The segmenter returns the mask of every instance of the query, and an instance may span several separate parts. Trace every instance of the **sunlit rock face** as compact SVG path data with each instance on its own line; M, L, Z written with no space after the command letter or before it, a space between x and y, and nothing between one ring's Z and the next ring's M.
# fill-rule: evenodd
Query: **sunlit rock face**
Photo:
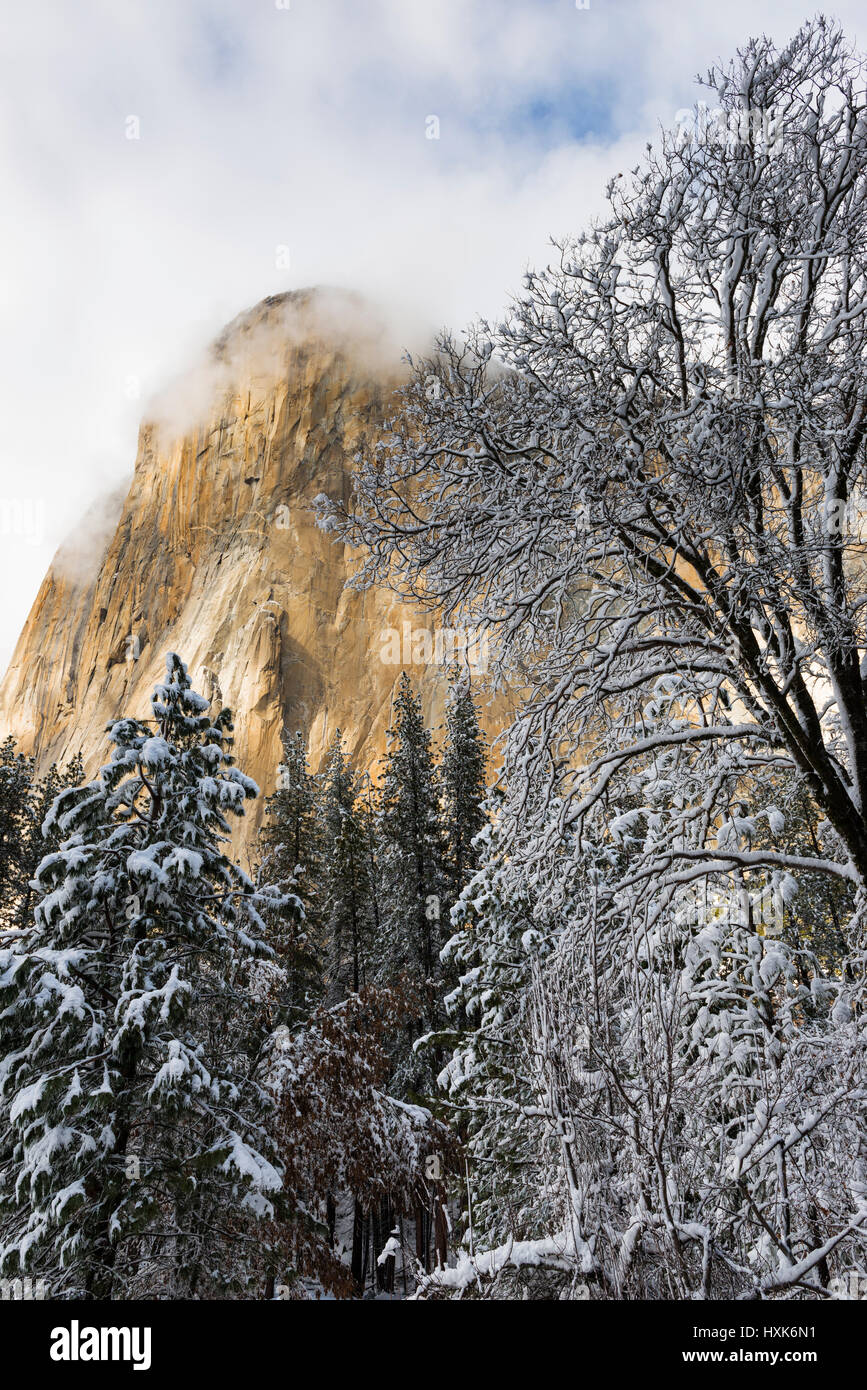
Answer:
M150 694L170 649L182 654L197 690L235 712L235 758L267 795L274 788L284 724L308 733L314 768L338 727L359 764L374 769L384 744L394 687L407 657L434 655L409 665L432 726L442 719L449 642L430 642L417 634L437 624L380 590L359 592L348 587L358 556L317 528L312 503L317 494L348 498L354 455L381 435L400 378L400 359L367 307L350 295L315 291L268 298L228 327L205 362L158 401L141 429L132 483L127 494L109 500L58 553L39 591L0 691L0 734L11 732L44 765L82 751L89 774L107 757L105 723L123 713L148 718ZM262 800L237 839L248 841L261 815Z

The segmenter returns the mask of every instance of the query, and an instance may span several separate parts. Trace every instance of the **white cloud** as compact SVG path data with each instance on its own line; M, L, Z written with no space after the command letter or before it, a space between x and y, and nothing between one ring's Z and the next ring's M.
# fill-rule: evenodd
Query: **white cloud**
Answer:
M588 11L561 0L298 0L285 9L268 0L151 0L145 5L111 0L44 1L5 10L0 37L0 175L2 179L0 312L0 531L0 563L0 669L6 661L52 553L89 501L131 472L142 402L195 356L229 318L267 294L320 282L353 287L385 304L409 340L429 326L462 325L477 311L496 315L528 262L544 261L548 236L576 229L598 210L607 177L637 160L645 141L694 99L693 74L761 28L785 40L808 13L792 0L735 0L702 8L689 0L592 0ZM854 39L859 5L841 0L835 11ZM425 119L439 117L440 139L425 139ZM140 121L140 139L126 139L130 115ZM290 268L279 268L277 247L289 247Z

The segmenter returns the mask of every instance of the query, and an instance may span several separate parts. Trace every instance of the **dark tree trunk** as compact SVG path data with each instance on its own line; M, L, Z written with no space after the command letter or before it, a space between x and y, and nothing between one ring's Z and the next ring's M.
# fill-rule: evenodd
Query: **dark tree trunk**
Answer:
M445 1205L446 1197L443 1185L439 1182L435 1184L434 1199L434 1225L435 1257L437 1266L445 1268L447 1261L448 1235L448 1225Z
M328 1234L328 1243L332 1249L334 1245L336 1222L336 1203L333 1194L329 1192L326 1201L326 1219Z
M351 1264L351 1274L360 1294L363 1290L364 1269L363 1264L364 1216L357 1196L354 1200Z
M416 1255L421 1267L426 1273L430 1273L430 1214L425 1203L420 1195L415 1200L415 1221Z
M393 1229L394 1223L394 1213L393 1208L389 1200L385 1197L380 1204L378 1215L378 1231L376 1239L377 1279L377 1284L380 1291L390 1293L394 1292L395 1259L394 1255L389 1255L381 1264L377 1263L382 1250L389 1238L396 1233Z

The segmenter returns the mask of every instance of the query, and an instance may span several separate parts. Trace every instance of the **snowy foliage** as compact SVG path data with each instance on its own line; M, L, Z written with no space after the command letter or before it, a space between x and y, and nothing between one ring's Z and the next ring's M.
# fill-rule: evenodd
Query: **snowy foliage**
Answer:
M472 1025L443 1075L470 1127L470 1183L465 1250L474 1247L474 1277L430 1279L434 1297L541 1287L567 1297L823 1296L835 1271L865 1269L865 912L867 908L867 654L863 532L867 457L867 117L864 63L822 19L807 24L782 52L760 38L706 81L741 137L723 142L705 128L689 143L667 133L636 170L611 182L609 216L585 235L560 243L551 268L532 273L504 323L476 325L465 345L444 336L434 358L418 363L390 440L360 463L353 510L332 505L325 523L367 550L360 582L386 582L453 621L489 629L494 678L525 695L503 742L502 799L487 861L464 896L447 956L463 970L453 1005ZM774 140L738 115L754 109L769 114ZM481 1257L523 1243L521 1260Z
M46 1276L55 1296L119 1297L165 1286L193 1295L207 1281L223 1288L239 1277L238 1255L254 1237L248 1217L272 1214L282 1182L264 1120L272 1101L254 1072L264 1030L246 993L247 972L271 949L262 941L260 908L275 894L258 892L224 852L229 815L238 814L257 787L230 763L228 711L211 721L179 658L170 654L166 681L153 694L153 725L122 718L108 727L113 754L94 782L60 793L45 820L65 837L41 862L35 880L41 895L31 929L0 951L0 1082L14 1143L2 1174L2 1267L4 1274L32 1271ZM216 1250L207 1235L228 1209L237 1227L237 1249Z

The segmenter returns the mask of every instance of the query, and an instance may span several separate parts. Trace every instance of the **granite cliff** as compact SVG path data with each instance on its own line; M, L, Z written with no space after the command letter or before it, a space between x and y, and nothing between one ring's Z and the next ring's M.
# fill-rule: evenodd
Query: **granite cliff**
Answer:
M165 395L142 426L130 490L101 509L102 541L91 544L91 522L81 523L93 553L83 560L80 534L60 549L40 589L0 690L0 733L11 733L45 765L81 752L90 775L106 757L105 723L123 713L148 717L150 689L163 672L166 651L177 650L188 664L196 689L235 712L237 761L268 794L274 788L283 725L307 731L314 768L337 727L360 765L374 767L384 744L394 686L402 668L381 659L394 652L393 630L432 628L433 623L379 589L361 593L348 586L358 557L317 528L311 502L319 493L347 497L354 454L381 432L399 376L399 355L388 346L372 312L350 295L307 291L269 298L228 326L201 366ZM447 680L444 664L431 661L411 666L430 723L440 721ZM246 839L261 814L263 798L238 840Z

